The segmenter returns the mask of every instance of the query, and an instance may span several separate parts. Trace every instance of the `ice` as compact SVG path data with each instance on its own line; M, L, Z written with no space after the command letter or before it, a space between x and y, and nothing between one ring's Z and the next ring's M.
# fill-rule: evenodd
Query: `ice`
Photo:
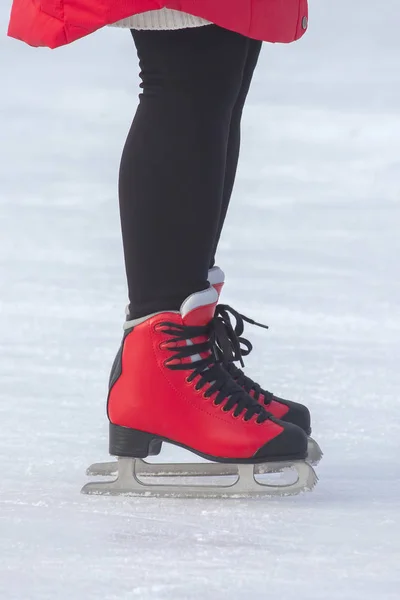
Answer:
M109 367L120 340L126 293L119 228L116 181L120 153L134 109L137 83L136 55L128 32L108 30L55 52L32 49L1 37L0 42L1 107L0 188L0 466L0 597L9 600L226 600L278 598L282 600L398 600L400 596L400 366L400 74L399 9L397 1L323 0L311 4L310 32L298 45L265 47L245 114L242 154L236 191L219 254L219 265L228 273L224 301L271 327L269 332L248 327L256 350L247 361L248 368L277 393L306 402L312 410L315 436L326 454L318 470L320 481L313 494L268 501L197 501L84 497L79 494L89 463L107 459L107 428L104 406ZM188 455L168 447L162 457L166 460L186 460ZM8 2L0 8L0 26L6 28Z

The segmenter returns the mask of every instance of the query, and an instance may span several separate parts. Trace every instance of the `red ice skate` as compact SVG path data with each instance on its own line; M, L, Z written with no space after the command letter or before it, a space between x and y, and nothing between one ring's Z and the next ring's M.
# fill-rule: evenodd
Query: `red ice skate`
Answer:
M305 406L299 403L283 399L264 389L256 382L249 377L231 361L225 367L233 379L239 385L249 394L263 405L267 411L280 420L297 425L309 436L308 444L307 461L313 465L317 465L320 461L323 455L322 451L316 441L310 437L311 433L311 418L309 409ZM248 340L241 337L244 329L244 321L263 327L265 327L240 314L229 306L225 305L219 305L220 313L224 313L225 320L229 320L229 313L235 318L236 322L235 329L235 333L239 340L245 347L241 352L242 357L248 355L252 349L252 345ZM209 272L209 281L217 291L220 297L225 280L224 272L218 267L213 267Z
M181 306L180 312L165 312L126 322L123 342L112 369L108 402L108 414L110 422L110 454L118 457L118 478L113 482L87 484L82 491L89 493L127 493L135 495L194 496L289 494L312 488L316 480L313 469L304 462L307 451L307 436L301 428L278 420L267 412L264 407L235 383L223 365L224 357L221 349L229 349L231 345L224 322L214 316L218 295L214 287L188 297ZM223 465L201 465L205 474L239 474L236 483L226 486L177 486L154 484L143 484L138 477L138 472L144 469L141 459L160 452L162 442L168 442L186 449L206 459ZM253 478L255 464L262 466L261 472L277 471L287 467L296 467L298 480L288 486L262 485ZM198 464L193 471L189 468L187 474L192 475L200 468Z

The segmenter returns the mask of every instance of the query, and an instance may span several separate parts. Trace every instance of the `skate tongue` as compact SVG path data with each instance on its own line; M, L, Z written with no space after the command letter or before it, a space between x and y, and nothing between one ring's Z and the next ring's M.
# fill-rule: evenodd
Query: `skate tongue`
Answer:
M212 286L207 289L193 294L184 301L181 306L180 311L184 324L188 326L202 326L208 324L212 319L214 315L216 305L218 301L218 293Z
M219 296L221 295L222 289L224 285L225 279L225 275L223 271L219 267L215 266L208 271L208 280L211 285L215 288Z
M225 276L224 272L218 267L216 266L209 269L208 274L208 279L209 283L213 286L221 286L224 284L225 280Z

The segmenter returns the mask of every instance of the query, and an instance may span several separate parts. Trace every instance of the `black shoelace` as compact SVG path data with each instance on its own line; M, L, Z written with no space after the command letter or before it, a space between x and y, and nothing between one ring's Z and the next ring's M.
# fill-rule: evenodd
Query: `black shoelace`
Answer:
M249 394L251 393L255 400L259 400L262 395L266 406L275 398L273 394L261 388L261 386L249 377L239 368L233 363L238 360L244 368L243 357L249 355L253 348L250 341L242 337L244 330L244 322L263 328L268 329L268 326L257 322L241 314L228 305L221 304L217 306L216 313L220 318L227 329L228 336L235 351L231 353L231 357L227 364L224 364L225 368L238 385L244 389ZM236 326L232 326L230 315L234 317Z
M163 343L171 352L171 356L163 362L167 368L174 370L186 370L191 371L187 378L189 382L197 378L195 387L198 391L208 385L203 397L210 397L217 392L214 402L215 406L222 405L225 412L233 411L235 417L243 416L244 420L248 421L254 417L257 423L262 423L272 416L254 399L249 396L230 376L226 369L232 360L240 360L240 346L236 335L230 323L219 317L219 311L212 321L207 326L187 326L169 322L163 322L159 324L163 332L170 336L171 340ZM199 337L207 337L206 341L197 343L192 341ZM181 362L181 359L190 358L192 362ZM175 345L179 342L186 342L186 345ZM203 359L200 354L206 355ZM187 344L188 339L191 343Z

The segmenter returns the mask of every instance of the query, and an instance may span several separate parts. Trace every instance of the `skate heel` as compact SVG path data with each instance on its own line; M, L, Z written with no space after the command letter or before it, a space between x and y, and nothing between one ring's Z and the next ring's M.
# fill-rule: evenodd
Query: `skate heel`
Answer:
M151 434L117 425L110 423L109 428L109 452L112 456L136 458L145 458L150 455L153 456L159 454L163 443Z

